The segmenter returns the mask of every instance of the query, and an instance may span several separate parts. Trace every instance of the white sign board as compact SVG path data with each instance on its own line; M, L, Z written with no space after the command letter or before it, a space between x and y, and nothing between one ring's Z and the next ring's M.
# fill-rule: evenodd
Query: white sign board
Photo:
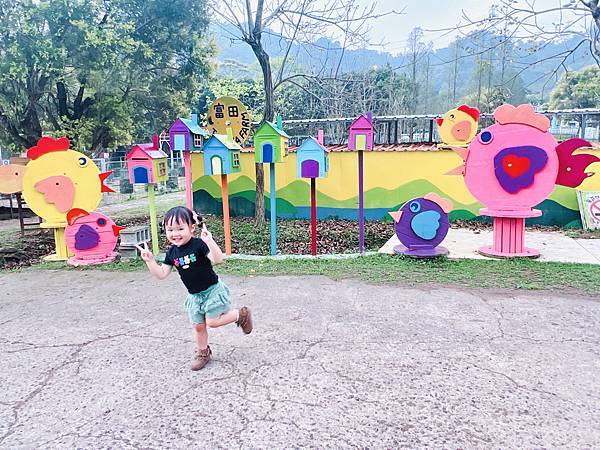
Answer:
M583 228L589 230L600 229L600 192L582 191L577 191L577 195Z

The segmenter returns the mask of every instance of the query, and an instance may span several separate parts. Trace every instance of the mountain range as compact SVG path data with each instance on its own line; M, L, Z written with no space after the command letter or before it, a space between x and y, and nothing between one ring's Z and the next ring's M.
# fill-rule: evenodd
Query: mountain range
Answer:
M569 40L553 42L522 42L513 47L512 57L506 65L512 76L519 74L523 84L529 93L546 98L564 72L562 69L553 74L556 68L561 66L561 59L553 57L575 47L580 39L574 37ZM237 78L252 78L261 72L249 44L231 38L239 34L233 26L221 24L212 28L219 51L219 73ZM290 54L293 63L315 73L331 73L336 70L341 50L339 43L322 37L309 46L292 43ZM340 73L366 70L387 65L397 70L407 72L409 63L409 53L394 55L388 52L365 48L345 49L339 69ZM446 45L430 51L429 62L432 69L430 82L434 91L439 92L446 84L454 65L455 54L454 41L449 41ZM285 38L273 32L263 34L263 44L273 63L285 55L288 42ZM564 61L564 66L570 70L577 70L595 63L587 46L583 45ZM476 56L464 52L456 66L460 79L466 81L470 79L476 69ZM477 49L482 39L481 33L462 37L460 43L463 48Z

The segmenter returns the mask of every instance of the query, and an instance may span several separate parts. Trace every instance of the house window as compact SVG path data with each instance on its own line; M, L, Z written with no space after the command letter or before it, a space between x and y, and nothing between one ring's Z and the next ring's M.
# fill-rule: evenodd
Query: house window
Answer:
M162 177L166 175L166 163L164 162L159 162L159 176Z
M202 145L202 139L201 135L197 134L193 134L194 147L201 147Z
M233 153L232 160L232 167L235 168L239 168L240 166L240 155L237 151L236 153Z

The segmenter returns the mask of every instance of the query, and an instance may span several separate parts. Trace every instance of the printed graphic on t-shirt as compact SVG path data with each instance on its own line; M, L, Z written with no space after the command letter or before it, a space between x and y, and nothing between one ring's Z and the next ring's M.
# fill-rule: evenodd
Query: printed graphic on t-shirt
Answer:
M193 254L186 255L182 257L174 259L174 265L179 268L184 269L188 269L190 265L191 262L196 262L196 255L192 253Z

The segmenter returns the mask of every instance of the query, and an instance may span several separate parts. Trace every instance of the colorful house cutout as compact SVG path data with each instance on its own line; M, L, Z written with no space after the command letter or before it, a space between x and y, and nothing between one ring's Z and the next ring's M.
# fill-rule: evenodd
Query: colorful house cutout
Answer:
M309 137L303 142L297 150L297 178L321 178L326 177L329 167L329 150L325 148L319 140L312 137Z
M204 175L225 175L240 172L241 145L234 141L231 128L227 128L228 135L215 134L204 144Z
M349 130L348 147L351 150L372 150L373 146L374 128L372 122L372 115L370 112L366 115L361 115L352 123Z
M200 152L203 146L204 140L208 138L209 134L199 125L197 114L192 114L191 119L179 118L173 123L169 129L169 142L170 148L174 151L179 151L184 152L188 151L193 152Z
M255 163L278 163L283 162L283 158L288 154L288 144L289 136L283 130L283 126L281 116L277 116L277 124L266 121L254 132Z
M158 136L154 135L152 143L136 144L126 157L130 182L133 184L139 183L146 184L152 184L168 180L168 168L167 161L168 155L159 149Z

